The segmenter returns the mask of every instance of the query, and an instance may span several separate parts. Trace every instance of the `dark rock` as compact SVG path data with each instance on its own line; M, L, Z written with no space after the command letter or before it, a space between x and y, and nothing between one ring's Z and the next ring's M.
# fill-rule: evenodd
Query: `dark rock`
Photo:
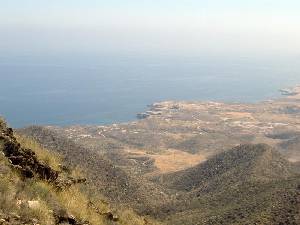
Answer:
M55 221L56 219L56 224L61 224L65 223L73 225L77 225L81 224L77 222L75 217L73 215L69 214L68 214L66 210L61 209L61 210L58 211L54 213Z
M119 218L116 214L115 216L112 212L109 212L102 214L105 215L106 218L111 221L115 221L115 222L119 221Z
M24 170L21 166L22 169L20 170L23 177L28 178L33 178L34 176L34 175L33 171L29 168L27 166Z
M62 190L64 190L76 184L81 184L86 182L86 179L85 178L81 178L77 179L72 177L59 177L54 183L57 189Z
M138 119L144 119L150 116L149 114L145 113L138 113L137 116Z
M60 164L58 165L61 171L68 173L70 173L70 171L71 171L69 167L68 167L64 165Z
M49 181L55 181L58 176L58 172L54 170L50 167L37 159L35 152L30 149L26 149L21 147L20 143L18 143L16 139L13 135L13 131L11 128L7 128L2 125L0 128L2 134L0 137L4 145L3 152L4 154L15 169L19 171L25 178L31 178L35 176L35 175L41 179Z

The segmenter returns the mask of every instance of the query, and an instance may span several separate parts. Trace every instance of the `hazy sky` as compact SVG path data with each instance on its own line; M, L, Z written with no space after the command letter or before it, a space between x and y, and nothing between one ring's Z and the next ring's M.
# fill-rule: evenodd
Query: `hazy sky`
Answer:
M152 0L20 0L0 0L0 51L5 52L70 52L114 52L136 54L140 53L147 54L201 54L205 53L218 54L259 54L298 55L300 51L300 0L294 0L162 0L158 1Z

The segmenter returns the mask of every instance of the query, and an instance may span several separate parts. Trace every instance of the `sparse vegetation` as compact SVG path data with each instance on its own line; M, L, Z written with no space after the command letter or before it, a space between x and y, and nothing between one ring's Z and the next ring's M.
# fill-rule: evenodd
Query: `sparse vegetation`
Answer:
M85 170L88 181L91 185L95 187L95 191L104 195L110 202L119 205L120 203L133 208L138 212L145 215L155 213L158 206L172 200L165 194L166 190L142 177L123 169L123 167L114 165L114 162L104 157L96 151L84 147L56 132L43 127L31 127L26 130L28 135L34 138L48 148L62 154L66 162L73 167L75 166L79 166Z
M56 170L61 170L60 165L62 165L62 159L57 153L53 152L51 152L47 149L43 147L37 142L31 138L30 137L26 137L23 135L19 134L15 134L15 136L18 142L25 148L31 149L34 150L35 154L37 155L38 159L44 162L51 167Z
M300 175L294 172L290 163L286 160L282 158L280 154L267 145L243 145L217 155L205 162L195 167L182 171L162 176L158 180L170 188L177 190L180 194L175 205L169 207L168 223L173 225L178 224L269 224L299 224L298 220L300 204L299 200L300 194Z
M136 215L133 211L120 209L113 209L99 194L90 192L92 188L84 184L75 184L62 190L58 189L51 181L44 180L37 176L30 178L24 177L19 171L19 166L15 166L4 154L0 154L0 214L1 224L41 224L45 225L68 224L112 225L110 224L131 225L145 225L145 219ZM19 148L18 143L22 144L20 148L29 149L36 153L38 160L65 174L59 176L66 177L77 174L70 171L62 171L61 168L62 159L58 154L54 154L41 146L34 141L23 136L17 135L16 141L5 125L1 120L0 129L2 132L0 139L0 153L8 152L6 143L11 143L9 146L16 144L15 151ZM149 220L147 224L156 224ZM12 138L12 140L7 139Z
M146 214L170 225L219 224L251 224L255 223L269 225L287 221L291 224L297 224L297 211L300 205L297 199L299 195L298 187L300 178L293 166L276 151L269 146L261 144L257 145L242 145L213 156L208 160L196 166L185 170L146 179L138 175L134 177L126 172L121 166L114 166L113 162L107 160L95 150L87 149L81 146L51 130L35 127L34 129L28 129L27 133L36 138L44 145L62 152L68 152L65 158L75 165L79 164L88 171L89 176L93 179L98 191L114 203L119 202L132 207L141 214ZM85 157L77 158L84 153ZM51 143L47 138L51 137Z

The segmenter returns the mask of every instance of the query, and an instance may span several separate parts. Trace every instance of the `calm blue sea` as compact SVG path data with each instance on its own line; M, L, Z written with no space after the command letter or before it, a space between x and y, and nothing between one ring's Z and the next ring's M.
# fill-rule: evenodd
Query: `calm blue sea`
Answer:
M61 56L41 57L28 55L20 57L12 56L0 57L0 114L4 116L12 127L21 127L33 124L52 125L91 124L107 124L130 121L135 119L137 113L145 111L148 104L159 101L170 100L209 100L233 102L253 102L278 97L278 89L295 85L300 83L300 64L298 59L267 60L242 57L229 59L225 58L187 57L183 58L159 57L147 57L79 56Z

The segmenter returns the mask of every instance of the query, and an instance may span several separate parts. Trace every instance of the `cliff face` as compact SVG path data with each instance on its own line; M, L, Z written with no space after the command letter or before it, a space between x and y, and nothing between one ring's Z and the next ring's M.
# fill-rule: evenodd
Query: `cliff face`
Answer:
M147 223L154 224L149 220L138 216L129 210L124 210L112 209L106 201L101 197L93 192L93 187L86 184L86 179L81 176L78 170L74 170L65 166L62 159L57 155L50 152L42 147L32 140L22 136L15 135L13 130L7 127L4 121L0 120L0 125L0 224L6 225L31 224L53 225L60 224L88 225L131 224L142 225Z

